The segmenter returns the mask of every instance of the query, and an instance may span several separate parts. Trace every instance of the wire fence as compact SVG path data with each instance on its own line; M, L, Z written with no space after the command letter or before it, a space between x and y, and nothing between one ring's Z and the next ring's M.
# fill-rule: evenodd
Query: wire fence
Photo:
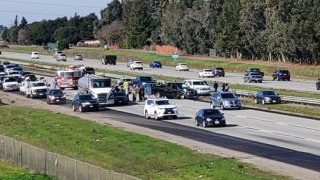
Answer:
M138 180L138 178L108 170L103 169L99 167L74 159L54 153L45 150L3 135L0 135L0 158L6 161L12 162L23 167L31 170L36 173L40 173L49 175L58 179L65 180Z

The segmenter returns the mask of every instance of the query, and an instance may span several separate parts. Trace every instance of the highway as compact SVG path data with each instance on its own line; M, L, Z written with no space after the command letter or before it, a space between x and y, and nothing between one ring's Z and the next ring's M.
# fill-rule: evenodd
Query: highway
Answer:
M315 81L298 79L294 79L294 78L290 81L272 81L272 79L269 75L265 77L263 83L244 83L243 78L243 74L235 73L230 73L226 72L226 76L218 78L204 78L207 80L217 81L229 83L234 84L238 83L239 84L245 84L251 86L251 85L258 86L265 88L284 89L296 90L303 91L317 92L315 85ZM82 64L86 66L90 66L96 68L103 68L113 70L127 71L131 71L126 65L126 63L121 62L117 62L117 65L115 66L108 65L102 66L100 60L94 59L84 59L84 61L74 61L72 57L68 57L67 62L58 62L51 56L40 55L40 59L36 60L33 59L32 61L46 62L51 63L57 63L61 64L70 65ZM148 67L145 63L143 71L135 70L136 73L142 72L148 74L160 75L164 75L174 77L178 77L186 79L199 79L198 74L199 70L191 69L190 71L180 72L175 71L174 67L163 66L163 68L159 69L152 69ZM22 53L3 52L2 57L14 58L26 60L30 60L30 54Z
M250 154L255 156L272 160L300 167L314 171L320 172L320 122L315 120L271 113L247 109L237 110L226 110L222 111L225 115L227 122L227 127L219 128L209 128L195 127L193 118L197 110L201 108L209 108L209 104L204 102L195 101L182 99L183 100L169 100L178 106L179 116L178 120L165 120L157 121L143 118L143 103L133 103L127 106L110 106L105 110L98 112L88 112L93 117L104 117L113 118L119 121L175 135L216 146ZM76 63L72 60L64 64L85 64L89 66L99 67L101 65L95 60L89 60ZM76 90L65 89L68 99L72 99L77 92ZM29 59L29 55L25 54L18 54L14 58L20 58ZM114 66L106 66L120 69L127 70L124 64ZM165 71L165 69L159 69L151 70L148 68L144 71L153 72ZM190 73L188 72L175 72L172 68L165 74L172 73ZM46 57L48 62L55 62L52 57ZM299 82L295 83L307 84L311 82ZM72 111L69 103L66 106ZM269 82L272 83L285 83L283 82ZM3 56L9 56L5 52ZM189 74L196 74L194 71ZM284 82L294 84L294 82ZM40 60L45 59L42 56Z

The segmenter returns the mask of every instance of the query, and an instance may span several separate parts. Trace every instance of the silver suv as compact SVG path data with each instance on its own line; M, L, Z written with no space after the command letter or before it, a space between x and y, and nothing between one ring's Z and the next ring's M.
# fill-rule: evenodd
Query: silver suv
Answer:
M211 108L220 107L220 109L224 110L225 109L241 109L241 102L240 100L234 93L230 92L216 92L212 94L210 98L210 106Z

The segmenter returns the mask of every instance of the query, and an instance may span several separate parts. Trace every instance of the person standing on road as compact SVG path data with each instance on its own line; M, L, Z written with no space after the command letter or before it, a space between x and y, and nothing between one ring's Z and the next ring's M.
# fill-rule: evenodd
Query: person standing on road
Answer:
M213 87L214 87L214 91L217 92L218 88L218 84L215 80Z
M225 85L225 91L229 91L229 86L227 82Z
M222 91L225 91L226 84L224 82L222 85Z
M144 87L141 85L139 89L139 102L140 102L144 101Z
M128 98L129 92L129 82L125 80L123 83L123 87L126 95Z
M51 85L52 83L51 87L52 89L56 89L56 84L57 86L56 79L54 78L52 78L52 82Z

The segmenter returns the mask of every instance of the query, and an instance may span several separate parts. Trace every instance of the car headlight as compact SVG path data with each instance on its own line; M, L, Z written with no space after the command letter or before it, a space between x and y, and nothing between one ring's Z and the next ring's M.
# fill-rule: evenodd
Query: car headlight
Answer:
M266 102L267 101L270 101L272 99L269 97L265 97Z
M164 111L166 109L162 108L159 108L160 111Z
M212 121L212 119L210 118L205 119L208 121Z
M173 111L178 111L178 109L177 108L173 108Z
M55 99L55 97L53 96L49 96L50 99Z
M229 104L230 106L230 102L228 101L224 101L223 103L228 106Z

